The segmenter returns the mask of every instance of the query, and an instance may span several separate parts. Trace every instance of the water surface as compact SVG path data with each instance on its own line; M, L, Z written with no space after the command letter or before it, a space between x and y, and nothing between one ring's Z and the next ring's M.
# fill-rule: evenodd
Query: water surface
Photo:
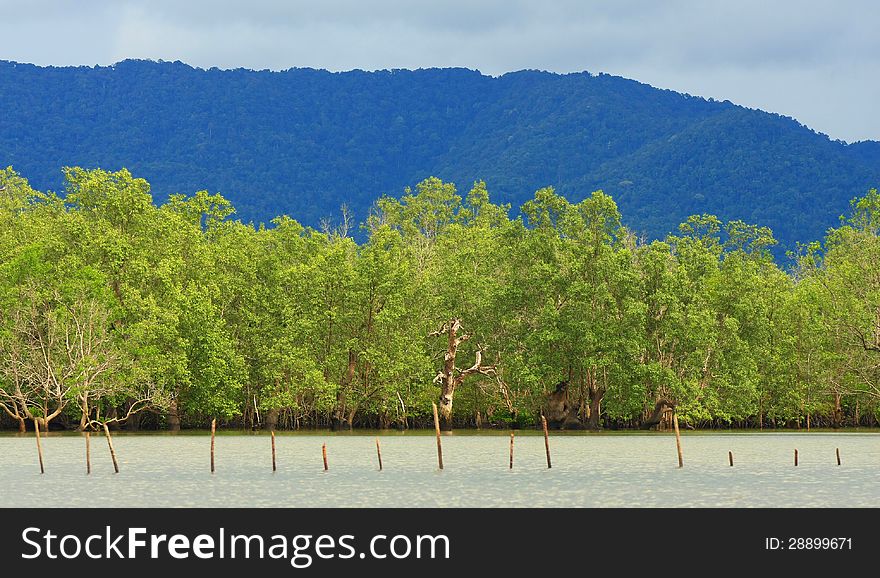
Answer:
M687 433L682 436L685 468L678 469L674 436L667 433L589 434L551 434L552 469L547 469L543 437L532 432L517 432L514 469L508 470L509 435L457 433L443 436L444 471L437 468L435 437L419 432L380 432L384 470L378 471L374 434L279 433L276 438L278 472L272 473L269 434L224 433L216 438L216 473L210 474L209 437L204 434L115 434L113 439L122 472L114 474L105 437L92 434L92 475L85 474L83 435L52 433L42 439L46 473L40 476L34 435L5 434L0 437L0 484L3 506L44 507L657 507L873 507L880 504L880 432L865 433ZM323 471L321 444L327 443L329 471ZM799 467L793 467L793 449L799 450ZM836 466L835 448L840 448L842 466ZM728 466L728 450L734 452L734 467Z

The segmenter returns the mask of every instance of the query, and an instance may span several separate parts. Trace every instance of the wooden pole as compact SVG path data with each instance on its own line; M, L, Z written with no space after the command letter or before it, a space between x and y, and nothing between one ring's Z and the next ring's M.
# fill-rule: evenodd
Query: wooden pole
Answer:
M383 468L381 451L379 439L380 438L376 437L376 447L378 459L379 471L382 471Z
M798 450L796 449L794 449L794 465L797 466L798 466Z
M275 472L276 470L276 454L275 433L273 429L271 432L271 442L272 464L272 471Z
M728 452L729 456L729 463L730 467L733 467L734 464L732 451L730 451Z
M841 465L841 461L839 448L836 448L836 455L837 465L839 466Z
M513 469L514 451L514 434L512 431L510 435L509 458L509 469Z
M210 468L212 475L215 471L215 441L216 423L216 419L212 419L211 426L211 432L210 455Z
M44 475L44 466L42 450L41 443L39 423L37 419L34 419L35 432L38 452L39 463L40 467L40 473Z
M326 448L326 444L325 442L322 446L322 452L324 471L327 471L328 469L327 453Z
M549 443L549 435L548 430L547 421L544 415L542 413L541 418L545 444L545 450L548 470L552 467L551 463L551 459Z
M85 434L86 453L86 457L87 475L90 475L91 471L90 456L90 432L86 431Z
M436 403L432 402L434 423L435 427L436 439L437 443L438 459L439 469L442 470L443 469L442 446L441 441L439 420L437 407Z
M381 473L382 469L382 449L379 445L379 439L377 435L376 440L376 455L379 459L379 470Z
M677 414L673 413L673 422L676 439L676 445L677 449L678 459L679 468L683 467L683 457L681 443L679 426L677 416Z
M119 468L116 455L115 450L112 443L112 438L108 427L106 423L103 423L103 428L107 439L112 461L114 467L115 473L119 474Z

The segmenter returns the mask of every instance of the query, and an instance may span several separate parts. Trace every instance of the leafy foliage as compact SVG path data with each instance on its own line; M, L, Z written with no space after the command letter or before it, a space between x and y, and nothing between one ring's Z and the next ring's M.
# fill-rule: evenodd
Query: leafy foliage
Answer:
M780 269L769 250L777 244L770 228L701 213L687 217L674 235L646 243L632 233L612 196L598 190L574 203L552 188L541 188L512 217L510 204L493 204L487 185L480 180L463 196L452 184L431 176L397 198L381 197L356 242L350 218L315 230L283 215L266 228L234 220L235 208L220 194L173 195L157 207L146 181L127 172L68 168L65 197L37 191L10 168L0 174L0 409L19 424L58 420L85 428L107 420L124 421L135 409L148 408L158 416L155 425L200 425L215 417L250 427L362 426L409 427L427 424L444 375L460 387L453 418L458 425L531 426L548 407L548 397L564 383L567 411L586 427L632 427L645 423L658 402L670 402L685 423L697 426L805 426L871 422L880 400L880 199L876 188L851 203L851 212L824 240L801 247L790 270Z

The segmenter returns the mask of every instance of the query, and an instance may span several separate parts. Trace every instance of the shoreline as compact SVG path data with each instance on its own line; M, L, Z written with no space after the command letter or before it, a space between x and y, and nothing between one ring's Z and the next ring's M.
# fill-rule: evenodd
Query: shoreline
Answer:
M846 428L812 428L811 430L790 428L741 429L690 429L681 431L682 436L694 436L717 435L729 436L742 435L788 435L831 434L849 435L856 434L880 434L880 427L850 427ZM317 436L352 437L383 436L409 436L426 437L436 435L432 428L416 428L407 430L359 428L352 430L317 429L281 430L273 430L276 436ZM674 436L674 430L641 430L637 429L615 430L550 430L550 437L633 436ZM514 432L517 436L540 437L544 433L539 429L490 429L463 428L440 433L445 436L491 437L505 437ZM114 437L119 436L211 436L210 428L193 428L176 431L164 430L111 430ZM271 436L271 430L259 429L224 428L217 427L216 436ZM85 432L74 430L51 430L47 432L40 431L40 437L66 437L81 436ZM34 437L34 431L19 432L16 430L6 429L0 431L0 437ZM103 435L99 432L89 432L98 435Z

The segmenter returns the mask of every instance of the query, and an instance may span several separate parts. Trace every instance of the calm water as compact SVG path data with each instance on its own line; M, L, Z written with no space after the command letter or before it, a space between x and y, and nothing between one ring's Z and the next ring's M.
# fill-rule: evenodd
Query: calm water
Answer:
M42 440L47 474L40 476L33 434L0 436L0 486L3 490L2 506L272 507L506 507L872 507L880 505L880 433L683 433L684 469L678 468L673 434L551 434L552 469L547 470L542 436L527 431L516 434L514 471L508 471L508 435L457 433L443 437L444 471L437 469L435 437L418 433L380 433L384 471L378 472L374 435L314 433L277 434L277 473L271 471L270 437L266 434L222 434L216 440L216 474L209 474L209 436L202 434L116 434L113 439L122 472L115 476L104 436L92 435L92 476L85 476L84 438L75 434L51 434ZM321 444L327 442L329 471L323 472ZM793 467L793 449L799 449L799 467ZM835 448L840 448L842 465L836 466ZM728 450L734 453L735 467L728 466Z

